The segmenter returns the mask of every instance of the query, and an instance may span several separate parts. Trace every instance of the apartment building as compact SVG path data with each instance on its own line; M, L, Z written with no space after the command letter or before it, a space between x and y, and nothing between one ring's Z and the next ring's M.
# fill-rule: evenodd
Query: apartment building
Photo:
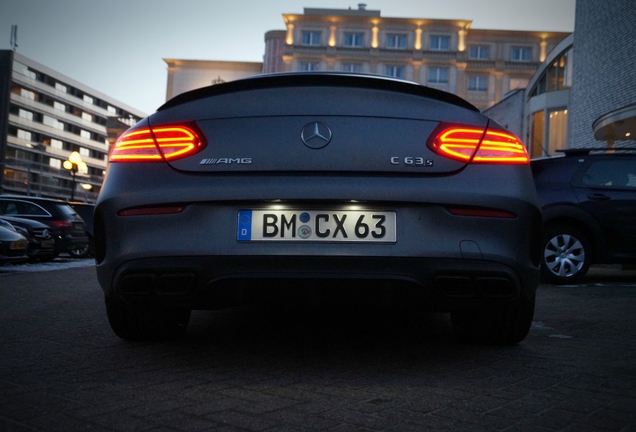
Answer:
M11 50L0 50L0 164L2 171L0 178L0 192L63 199L68 199L72 196L79 201L93 202L100 190L107 163L109 144L116 136L110 136L107 127L112 131L123 130L143 118L145 114L72 79L33 61ZM72 155L81 157L81 163L75 163L71 170L65 169L64 163Z
M409 80L456 94L482 109L492 106L510 91L525 87L547 54L570 33L554 32L471 29L472 20L450 20L419 18L402 18L382 17L379 10L367 10L365 4L359 4L357 9L350 10L305 8L303 14L282 14L287 31L266 37L266 52L281 52L283 69L271 64L277 56L264 56L264 72L299 71L342 71L378 74ZM285 37L281 50L281 46L280 37ZM270 49L269 44L276 44L276 48Z

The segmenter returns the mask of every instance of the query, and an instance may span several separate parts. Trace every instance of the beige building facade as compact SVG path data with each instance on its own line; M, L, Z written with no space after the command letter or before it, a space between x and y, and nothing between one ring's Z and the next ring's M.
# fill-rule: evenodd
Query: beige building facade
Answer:
M263 63L259 62L212 61L198 60L163 59L167 66L168 75L167 82L166 101L177 95L194 89L233 80L255 75L262 73Z
M167 99L191 89L262 73L313 71L341 71L384 75L412 81L458 95L481 109L486 109L499 101L510 91L525 87L547 54L570 33L471 29L472 20L443 20L439 19L382 17L379 10L368 10L364 4L359 4L357 9L333 9L305 8L302 14L282 14L286 30L271 30L264 35L265 49L262 63L164 59L168 66Z
M377 74L409 80L456 94L482 109L492 106L511 90L525 87L547 54L570 33L471 29L472 20L449 20L418 18L383 18L379 10L367 10L363 3L355 10L305 8L303 14L283 14L286 31L277 35L285 38L282 50L283 69L279 70L268 63L272 57L265 57L263 70L276 72L291 71L341 71ZM266 52L269 44L281 43L276 37L266 38Z

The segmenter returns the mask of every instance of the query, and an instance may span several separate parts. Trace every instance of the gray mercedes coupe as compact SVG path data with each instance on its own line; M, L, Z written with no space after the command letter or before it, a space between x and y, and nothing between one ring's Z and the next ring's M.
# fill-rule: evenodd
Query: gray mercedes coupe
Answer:
M525 339L532 321L539 276L541 216L526 149L520 140L457 96L413 83L378 76L336 73L293 73L258 76L198 89L173 98L120 136L110 152L108 172L95 209L94 229L97 270L111 327L120 338L131 340L175 338L184 334L193 309L210 310L292 294L320 295L351 290L358 296L375 295L377 286L391 291L393 299L421 306L422 311L448 311L459 339L470 343L513 344Z

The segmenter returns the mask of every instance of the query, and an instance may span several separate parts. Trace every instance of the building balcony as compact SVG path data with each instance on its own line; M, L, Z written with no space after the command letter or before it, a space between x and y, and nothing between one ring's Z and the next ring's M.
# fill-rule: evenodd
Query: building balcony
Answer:
M102 117L106 117L113 114L105 109L96 105L87 103L82 99L78 97L61 91L45 83L27 77L20 74L14 73L12 76L12 80L16 83L21 84L25 87L45 94L64 103L66 103L83 109L88 112Z
M108 146L106 142L102 143L82 137L79 135L30 120L21 118L15 115L9 115L9 123L13 125L18 126L23 130L37 132L50 137L55 138L90 149L102 152L108 152Z
M53 117L91 132L101 135L106 135L106 127L99 124L82 118L61 110L57 109L45 104L29 99L17 94L13 93L11 95L11 102L23 108L36 111L43 114L47 114Z

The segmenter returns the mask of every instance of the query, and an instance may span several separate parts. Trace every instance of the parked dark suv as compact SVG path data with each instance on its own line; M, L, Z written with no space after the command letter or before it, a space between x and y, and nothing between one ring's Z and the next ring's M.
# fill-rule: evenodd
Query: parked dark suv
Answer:
M74 257L85 256L89 247L89 243L84 222L81 218L66 202L59 200L27 196L0 195L0 215L12 216L36 220L45 224L51 228L51 233L55 241L54 250L55 255L65 252Z
M562 156L536 159L530 162L544 215L544 236L541 268L543 278L546 282L561 284L577 282L585 275L591 264L636 264L636 148L615 149L567 149Z

